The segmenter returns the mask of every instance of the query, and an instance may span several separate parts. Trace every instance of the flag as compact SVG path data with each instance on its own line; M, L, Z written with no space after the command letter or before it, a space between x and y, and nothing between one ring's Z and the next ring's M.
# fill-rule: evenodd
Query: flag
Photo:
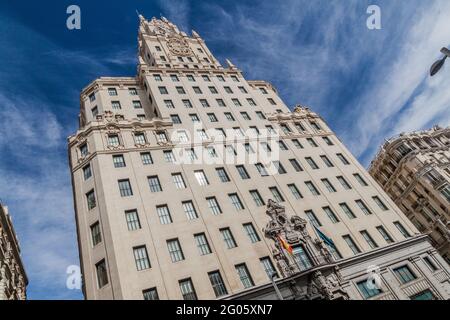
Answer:
M323 240L326 245L330 246L335 249L336 248L334 242L317 228L318 227L314 226L315 229L320 238Z
M284 240L279 236L278 235L278 240L279 240L283 248L287 251L292 255L293 253L293 248Z

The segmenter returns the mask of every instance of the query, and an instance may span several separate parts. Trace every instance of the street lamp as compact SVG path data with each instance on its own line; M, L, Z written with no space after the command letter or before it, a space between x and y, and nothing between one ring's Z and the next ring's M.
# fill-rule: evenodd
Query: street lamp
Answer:
M444 57L433 64L430 70L430 75L433 76L438 72L439 72L442 67L444 64L446 59L449 58L450 58L450 50L444 47L444 48L441 49L441 53L445 54L444 55Z

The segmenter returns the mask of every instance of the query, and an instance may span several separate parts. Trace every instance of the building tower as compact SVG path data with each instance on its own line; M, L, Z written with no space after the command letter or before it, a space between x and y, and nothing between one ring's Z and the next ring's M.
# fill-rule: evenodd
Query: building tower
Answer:
M98 78L81 92L80 129L68 139L84 293L86 299L270 299L278 297L271 282L273 273L279 274L276 282L284 299L448 299L449 270L445 262L338 139L319 115L299 105L292 112L283 102L272 85L264 81L247 81L240 70L229 61L223 67L195 31L190 37L165 18L148 20L140 16L138 75L134 78Z
M444 128L435 127L429 130L407 134L402 134L387 141L383 146L371 164L369 172L385 191L420 231L429 235L433 244L449 264L450 262L450 127Z
M26 288L28 281L21 258L19 245L7 207L0 203L0 300L26 300Z

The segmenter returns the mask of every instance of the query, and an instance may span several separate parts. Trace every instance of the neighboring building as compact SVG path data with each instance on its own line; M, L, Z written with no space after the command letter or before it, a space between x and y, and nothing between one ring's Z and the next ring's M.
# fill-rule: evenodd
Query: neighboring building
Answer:
M272 85L263 81L248 81L230 61L225 68L217 61L196 32L190 37L164 18L148 21L140 16L138 77L132 78L98 78L81 92L80 129L68 139L84 293L86 299L277 299L277 294L270 282L273 272L279 273L278 286L285 299L447 299L449 295L449 270L446 263L351 154L319 116L307 108L297 106L292 113L280 98ZM369 278L377 280L375 286L368 282Z
M450 264L450 127L444 128L435 127L429 130L400 135L387 141L383 146L371 164L369 172L406 215L421 232L429 235L433 245Z
M7 207L0 203L0 300L26 300L26 287L28 283L27 277L21 259L19 246Z

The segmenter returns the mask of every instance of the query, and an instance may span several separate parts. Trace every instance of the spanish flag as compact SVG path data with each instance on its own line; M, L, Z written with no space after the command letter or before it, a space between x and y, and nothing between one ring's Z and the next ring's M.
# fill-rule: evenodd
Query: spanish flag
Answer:
M283 248L287 251L292 255L293 253L293 249L286 241L281 238L281 236L278 236L278 240L279 240Z

